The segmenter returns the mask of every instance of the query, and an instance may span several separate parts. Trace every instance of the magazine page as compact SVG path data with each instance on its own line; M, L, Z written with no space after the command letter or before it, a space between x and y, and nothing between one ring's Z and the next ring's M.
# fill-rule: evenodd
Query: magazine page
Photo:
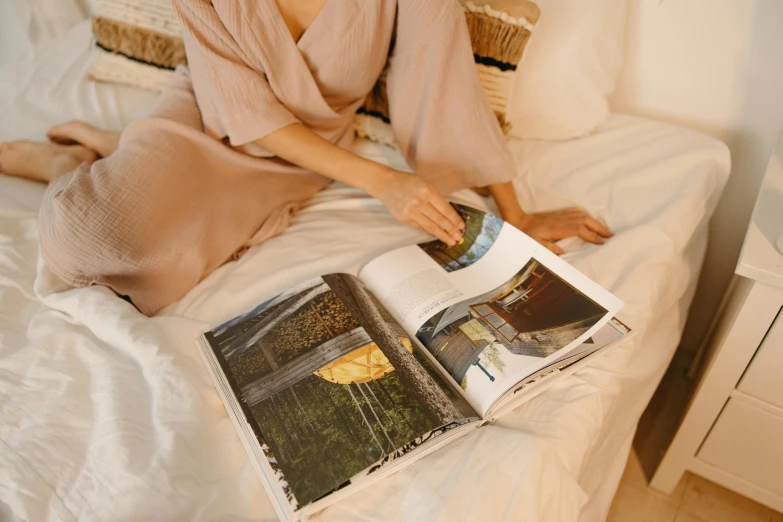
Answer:
M454 205L467 224L461 244L450 247L438 241L404 247L379 256L364 267L358 276L395 317L407 332L414 334L431 356L461 390L470 404L483 416L492 404L516 384L578 346L599 329L622 307L622 302L522 232L493 215L463 205Z
M393 318L380 306L353 275L333 274L310 280L266 302L249 313L228 322L203 335L220 367L235 396L279 487L287 499L292 512L385 467L423 443L478 419L478 415L429 362Z
M566 352L548 365L542 368L517 384L492 404L484 418L488 422L492 422L498 417L548 388L554 381L555 375L562 375L576 369L585 362L626 341L635 335L626 325L616 318L612 318L598 330L574 349Z
M572 351L565 354L553 362L555 364L566 359L570 359L583 353L588 353L616 343L617 341L626 337L631 333L631 329L618 319L615 316L589 337L582 342L579 346Z

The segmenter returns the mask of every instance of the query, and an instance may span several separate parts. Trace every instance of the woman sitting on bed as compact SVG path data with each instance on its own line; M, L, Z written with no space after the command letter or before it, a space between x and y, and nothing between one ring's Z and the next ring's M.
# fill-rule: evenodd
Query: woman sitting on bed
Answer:
M40 250L52 271L74 287L100 283L129 298L144 313L151 314L182 297L206 275L247 248L284 231L296 206L335 180L355 186L380 199L396 219L454 245L465 224L441 194L469 187L488 187L504 219L560 254L554 241L574 235L597 244L612 233L578 208L539 214L525 214L518 204L511 182L516 173L514 163L476 73L464 14L455 0L173 0L184 29L189 68L179 68L172 84L162 95L151 116L132 123L119 135L74 122L50 129L51 144L17 142L0 146L0 171L50 183L40 213ZM397 143L416 175L400 172L351 154L354 115L382 72L390 53L387 84L391 121Z

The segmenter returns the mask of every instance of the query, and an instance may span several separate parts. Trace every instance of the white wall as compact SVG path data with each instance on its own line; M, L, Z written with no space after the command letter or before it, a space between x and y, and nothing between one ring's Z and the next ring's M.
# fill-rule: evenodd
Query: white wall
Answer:
M699 130L726 142L732 153L732 171L730 180L711 224L710 246L682 343L684 348L695 349L703 336L733 273L761 179L778 132L783 131L783 0L629 0L629 26L626 64L612 102L614 111L659 119Z

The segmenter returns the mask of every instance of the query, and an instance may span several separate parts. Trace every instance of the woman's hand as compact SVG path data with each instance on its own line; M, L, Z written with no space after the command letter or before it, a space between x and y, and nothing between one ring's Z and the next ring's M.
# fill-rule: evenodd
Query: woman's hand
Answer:
M340 148L326 140L302 124L296 123L282 128L256 141L258 145L277 156L296 165L363 190L382 201L396 219L430 234L450 245L456 244L462 237L462 231L465 225L459 215L430 183L414 175L395 170Z
M563 249L554 243L561 239L577 236L591 243L604 244L604 238L609 238L613 235L611 231L580 208L572 208L556 211L533 214L526 214L520 206L512 182L489 185L489 190L499 209L503 219L524 232L556 254L560 255L564 253Z
M371 195L381 200L395 218L402 223L416 228L432 235L450 246L454 245L461 240L465 224L457 212L438 192L432 184L417 176L392 169L385 169L379 174L374 177L374 184L367 190Z
M515 226L545 246L554 253L560 255L564 253L563 249L554 243L561 239L577 236L588 242L596 244L603 244L605 239L613 236L612 232L582 209L576 208L570 208L562 210L532 214L520 214L505 220Z

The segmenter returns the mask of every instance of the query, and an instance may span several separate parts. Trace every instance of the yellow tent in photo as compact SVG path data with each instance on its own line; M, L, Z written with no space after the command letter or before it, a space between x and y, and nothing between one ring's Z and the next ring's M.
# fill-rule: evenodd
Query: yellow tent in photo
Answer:
M379 378L395 370L376 343L372 342L334 361L314 373L316 375L330 382L340 384L365 383ZM410 353L414 352L409 338L400 337L400 341Z

